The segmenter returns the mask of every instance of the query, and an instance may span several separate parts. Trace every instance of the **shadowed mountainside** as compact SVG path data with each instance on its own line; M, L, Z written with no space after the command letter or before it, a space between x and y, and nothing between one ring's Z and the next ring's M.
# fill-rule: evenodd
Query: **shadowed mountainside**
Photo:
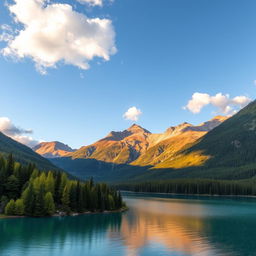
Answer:
M30 148L14 140L0 132L0 154L6 156L12 153L15 160L24 164L34 163L39 169L52 170L58 170L60 169L55 166L51 163L51 162L40 155L36 153Z

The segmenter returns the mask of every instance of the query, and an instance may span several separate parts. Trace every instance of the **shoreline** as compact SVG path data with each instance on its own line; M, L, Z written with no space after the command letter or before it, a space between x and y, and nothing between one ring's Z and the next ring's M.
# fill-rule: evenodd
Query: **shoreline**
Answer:
M122 213L129 210L129 208L127 207L122 207L121 209L110 211L105 211L101 212L101 211L92 212L88 211L88 212L79 213L73 212L69 214L54 214L50 216L38 216L40 217L32 216L19 216L11 215L9 216L4 214L0 214L0 219L8 219L25 218L44 218L61 217L74 217L82 215L97 214L103 214L118 213Z
M140 191L140 192L125 190L120 190L121 192L128 193L132 193L141 194L139 193L148 194L155 194L164 195L181 196L186 196L203 197L220 197L243 198L255 198L256 200L256 195L227 195L209 194L186 194L172 193L154 192L146 192Z

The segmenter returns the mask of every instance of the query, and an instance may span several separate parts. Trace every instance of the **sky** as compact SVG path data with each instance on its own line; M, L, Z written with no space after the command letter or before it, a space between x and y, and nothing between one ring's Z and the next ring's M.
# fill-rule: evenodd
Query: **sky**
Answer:
M256 20L255 16L256 0L250 0L132 0L9 0L0 2L0 131L30 146L40 141L61 141L75 148L92 143L105 136L111 131L123 130L136 123L155 133L163 132L169 127L186 121L196 125L217 115L232 115L255 98L256 90Z

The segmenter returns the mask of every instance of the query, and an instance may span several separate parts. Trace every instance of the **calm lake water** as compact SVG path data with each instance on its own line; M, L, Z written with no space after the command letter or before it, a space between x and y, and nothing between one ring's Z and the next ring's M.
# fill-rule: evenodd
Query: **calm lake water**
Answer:
M244 199L196 197L191 197L139 194L125 194L125 199L130 210L124 213L100 214L83 215L74 217L55 218L44 218L0 219L0 256L7 256L81 256L110 256L114 255L123 256L133 256L140 255L144 256L173 255L177 256L186 255L227 255L238 256L256 255L256 199Z

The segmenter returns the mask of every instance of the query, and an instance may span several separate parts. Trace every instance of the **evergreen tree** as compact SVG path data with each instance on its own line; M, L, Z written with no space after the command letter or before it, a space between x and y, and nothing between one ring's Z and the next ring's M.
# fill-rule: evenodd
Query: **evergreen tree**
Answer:
M68 182L68 179L66 174L64 173L61 174L61 179L59 187L59 191L58 192L60 198L62 198L63 193L64 189L66 186Z
M19 187L20 187L18 179L13 175L12 175L8 177L6 182L5 185L6 194L9 198L16 199L18 196L19 198Z
M12 198L8 203L5 208L5 214L8 215L15 215L15 202Z
M70 198L69 196L70 202L71 203L69 203L71 211L77 211L77 184L76 182L72 182L70 186L70 190L69 192Z
M45 172L37 170L34 165L23 166L19 163L14 162L12 155L10 155L7 160L0 156L0 195L1 199L0 206L0 211L10 215L17 215L34 216L38 217L48 215L53 215L56 209L58 210L62 210L67 213L74 212L97 211L103 211L106 209L118 209L119 205L122 205L122 199L120 194L115 191L110 189L106 184L95 184L92 178L86 182L82 182L75 180L69 180L65 173L57 172ZM202 187L197 186L198 192ZM231 191L235 191L234 186ZM256 193L254 188L254 193Z
M47 192L51 192L52 195L54 195L55 191L55 184L53 174L50 170L47 175L46 182L46 190Z
M9 200L8 201L8 197L3 195L1 198L0 207L0 213L3 213L6 206Z
M40 184L39 189L40 190L36 191L35 196L35 206L33 215L36 216L41 217L39 216L43 216L45 215L44 206L44 195L45 193L43 184Z
M14 163L13 156L14 155L10 154L7 159L6 174L7 178L8 177L13 174L14 168Z
M67 185L65 186L62 194L62 201L61 199L63 208L64 211L69 213L70 211L70 188L69 184L65 184Z
M24 204L24 211L25 215L29 216L33 216L35 204L35 195L33 185L31 182L28 187L25 190L22 195L22 197Z
M15 203L15 215L19 215L20 216L24 215L24 207L25 209L23 199L17 199Z
M58 205L61 204L61 198L62 194L60 190L62 189L60 189L61 179L61 173L59 172L57 172L55 179L54 185L55 189L54 195L54 199L57 205L58 203Z
M115 208L115 203L112 195L109 194L108 197L108 206L109 206L108 210L114 210Z
M51 192L47 192L44 198L44 204L45 214L50 216L54 214L55 212L55 206L52 194Z

